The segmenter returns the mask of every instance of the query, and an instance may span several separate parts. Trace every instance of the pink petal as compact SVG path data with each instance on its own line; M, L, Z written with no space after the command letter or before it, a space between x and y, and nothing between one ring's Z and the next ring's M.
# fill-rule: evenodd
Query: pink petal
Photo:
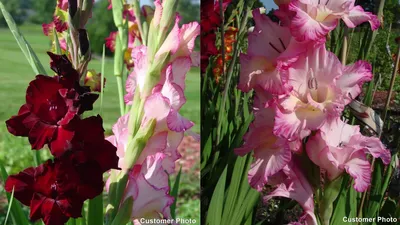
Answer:
M149 96L146 100L144 107L145 117L147 120L153 118L157 120L158 124L157 123L158 128L155 129L159 129L163 130L166 125L165 121L170 112L170 106L169 99L165 97L161 95L161 93L157 92Z
M191 62L191 66L196 67L200 67L200 65L201 57L200 52L197 52L193 51L190 56Z
M287 74L282 71L278 70L272 62L268 61L268 59L262 56L253 56L241 54L240 58L240 62L242 66L240 73L240 80L238 85L238 89L247 92L253 89L257 86L261 87L266 91L272 94L285 94L289 90L289 86L286 85L287 79Z
M321 111L311 107L303 106L298 108L295 111L286 113L277 108L276 113L274 129L274 134L280 137L293 140L299 138L301 139L308 135L311 131L319 129L326 121L326 115Z
M367 190L371 182L371 167L363 151L358 151L354 153L353 152L351 160L344 164L344 167L349 175L354 178L354 189L359 192L363 192Z
M159 218L159 213L164 213L169 206L174 202L174 198L168 195L168 189L162 189L157 188L149 183L146 179L144 174L140 173L138 176L133 179L130 179L127 187L128 191L130 189L134 190L133 193L137 192L137 196L133 196L134 202L132 211L132 215L133 219L145 218L149 218L148 216Z
M291 152L288 146L282 146L282 148L272 149L264 148L261 146L255 150L255 155L256 161L252 165L249 171L248 176L250 186L251 186L261 192L265 185L268 181L268 177L273 175L280 171L287 165L291 158Z
M319 5L318 7L314 6L308 5L299 0L293 0L289 5L290 10L296 13L291 22L290 29L293 36L295 36L296 40L301 42L304 41L319 41L323 40L328 33L332 30L336 28L338 21L336 17L331 10L325 6ZM318 20L314 19L319 14L327 16Z
M299 169L297 161L293 161L283 169L284 173L289 177L285 182L278 185L276 189L264 198L264 201L268 201L273 197L284 197L296 200L302 207L304 212L303 215L304 216L303 220L306 220L308 225L317 225L316 218L314 212L314 207L313 190L311 186L301 170Z
M186 76L189 71L191 67L191 63L190 58L186 57L182 57L175 59L172 63L172 72L173 82L180 86L183 89L181 90L185 90L185 84Z
M360 94L362 90L362 86L366 81L371 81L373 76L372 71L372 67L368 62L360 60L353 64L348 66L344 67L343 75L337 79L337 85L341 90L343 92L343 96L345 100L345 104L348 104Z
M167 69L166 76L166 80L163 86L161 91L162 95L169 99L170 104L173 110L179 111L179 110L186 101L183 90L178 84L174 83L172 83L172 65L169 65Z
M351 9L348 13L342 16L343 21L344 21L349 28L353 28L359 25L364 22L369 22L373 31L378 29L380 25L380 21L379 20L376 16L369 12L365 12L363 8L360 6L355 6L355 7Z
M183 117L175 110L171 110L167 118L167 124L169 129L173 131L180 132L185 131L191 128L194 124L194 123L187 119Z

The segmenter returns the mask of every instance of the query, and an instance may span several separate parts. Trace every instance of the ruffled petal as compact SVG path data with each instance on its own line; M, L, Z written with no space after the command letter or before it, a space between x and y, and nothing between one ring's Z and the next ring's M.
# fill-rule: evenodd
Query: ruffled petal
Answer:
M371 182L371 167L363 151L357 151L352 154L352 155L350 160L343 165L344 169L346 169L347 173L354 179L354 189L359 192L363 192L367 190Z
M341 89L346 105L348 104L360 94L362 90L362 85L366 82L371 81L373 76L372 71L372 67L368 62L360 60L353 64L348 66L344 66L343 74L337 80L337 87Z
M370 23L372 30L376 30L380 27L380 22L376 15L373 15L373 14L369 12L365 12L363 8L360 6L355 6L346 14L342 16L343 21L344 21L349 28L353 28L363 23L368 21Z

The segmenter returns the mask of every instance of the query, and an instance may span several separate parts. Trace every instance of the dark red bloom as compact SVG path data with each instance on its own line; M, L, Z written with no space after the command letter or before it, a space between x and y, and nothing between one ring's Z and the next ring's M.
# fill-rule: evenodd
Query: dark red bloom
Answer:
M75 122L72 126L74 127L75 133L70 146L71 150L75 153L81 152L88 160L93 160L97 162L100 166L103 173L111 169L118 169L118 161L119 159L116 153L117 150L115 146L105 139L102 119L99 115L95 116L89 117L79 121L75 121Z
M215 45L216 37L215 33L220 26L222 21L221 20L219 0L215 1L213 0L206 0L202 1L201 8L201 72L204 73L209 63L209 58L218 54L219 52ZM225 11L227 7L231 2L231 0L222 0L223 12Z
M66 154L62 157L57 159L53 162L50 160L36 168L28 168L18 174L9 176L5 185L5 190L11 193L14 187L14 197L31 208L30 215L31 220L43 219L46 225L63 225L70 218L76 218L81 217L82 206L84 201L95 197L102 192L104 183L102 179L102 173L98 164L94 161L82 161L82 157L77 154Z
M33 149L40 150L45 144L49 144L52 153L58 156L59 149L52 149L52 142L67 142L72 139L74 132L69 125L71 121L78 119L80 114L84 111L92 108L93 103L99 95L87 92L91 90L78 85L79 75L72 67L66 56L59 56L49 53L52 59L51 67L58 75L53 77L38 75L35 80L31 81L26 93L26 103L20 109L17 115L12 117L6 122L9 132L17 136L27 136Z

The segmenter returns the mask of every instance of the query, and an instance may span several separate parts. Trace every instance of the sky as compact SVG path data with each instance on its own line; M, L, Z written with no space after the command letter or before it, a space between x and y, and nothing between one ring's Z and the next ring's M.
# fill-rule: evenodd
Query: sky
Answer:
M261 0L261 1L264 5L268 12L271 8L275 8L276 9L277 7L275 3L274 4L273 0Z

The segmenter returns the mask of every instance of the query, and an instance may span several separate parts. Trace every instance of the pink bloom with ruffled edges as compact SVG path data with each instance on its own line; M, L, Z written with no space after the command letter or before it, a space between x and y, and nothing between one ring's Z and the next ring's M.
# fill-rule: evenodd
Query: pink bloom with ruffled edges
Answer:
M132 196L134 201L131 217L135 220L142 218L171 219L170 208L175 199L169 195L169 190L168 175L161 165L166 155L159 153L158 154L147 157L142 165L137 165L130 171L128 182L124 196L124 200Z
M240 61L242 66L238 88L246 93L257 86L261 86L266 91L272 94L284 94L291 90L291 88L288 84L287 67L291 64L296 61L299 55L306 50L306 47L310 44L304 43L300 43L292 38L289 28L281 26L274 22L266 15L260 13L260 9L253 10L253 17L255 21L255 25L254 29L249 35L249 46L246 54L241 54Z
M384 164L387 165L390 163L391 157L390 151L386 149L378 138L374 137L367 137L362 135L358 126L352 126L344 122L339 118L325 124L315 135L311 137L307 143L306 148L309 158L317 165L327 171L328 178L332 180L336 178L346 171L354 180L354 189L359 192L363 192L366 191L371 182L371 167L368 159L367 158L367 154L371 154L374 158L381 158Z
M276 135L284 138L291 139L303 138L309 135L311 131L320 129L328 119L333 119L340 116L344 108L351 100L359 95L361 91L361 86L364 82L372 79L371 67L366 61L359 61L352 65L347 66L343 66L336 56L332 53L327 51L324 45L321 45L308 51L296 61L288 71L289 74L288 83L293 89L289 94L285 95L279 96L277 101L279 106L276 112L274 131Z
M299 166L299 162L294 158L278 175L277 173L278 178L273 180L275 184L270 184L276 186L276 189L265 197L264 196L264 201L268 201L274 197L283 197L292 199L298 202L303 209L303 213L298 222L291 223L291 224L318 225L314 211L314 206L313 191L312 187L305 176L303 170L302 172Z
M325 39L325 36L331 31L335 29L338 23L339 19L342 19L349 28L353 28L365 22L369 22L373 30L379 29L380 21L376 16L369 12L365 12L361 6L355 6L355 0L292 0L289 5L283 5L282 9L276 15L285 21L290 17L290 29L292 34L299 41L311 40L315 41Z

